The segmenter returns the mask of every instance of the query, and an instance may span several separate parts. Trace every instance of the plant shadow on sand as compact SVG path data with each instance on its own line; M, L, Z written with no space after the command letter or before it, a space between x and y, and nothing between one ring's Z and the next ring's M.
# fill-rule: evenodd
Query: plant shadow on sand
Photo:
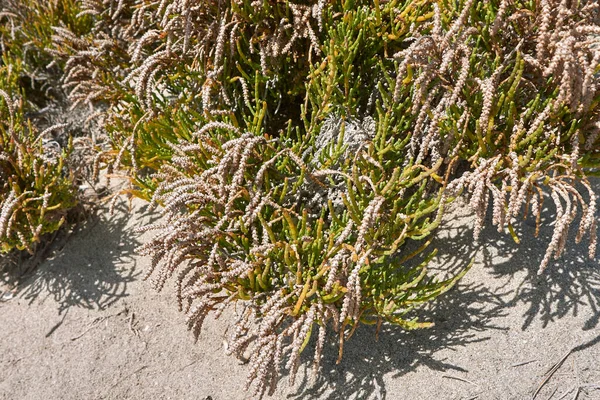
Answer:
M131 215L124 204L120 204L112 216L105 212L99 211L77 226L74 232L65 239L52 244L47 258L33 271L22 276L8 277L18 282L16 295L32 304L36 300L51 298L58 303L58 313L67 312L70 307L80 307L90 309L103 310L127 295L127 285L139 278L140 272L136 272L136 260L134 256L134 250L138 243L128 224Z
M338 354L338 345L330 340L324 348L320 374L312 381L311 365L314 348L308 348L303 354L306 371L300 373L296 392L287 397L297 399L386 399L385 375L396 378L424 367L438 371L466 372L467 368L435 355L441 349L454 349L487 340L485 333L494 330L507 330L493 321L505 314L505 302L482 283L468 283L460 282L457 286L418 312L419 320L434 322L433 328L410 331L406 331L395 326L383 324L376 341L376 328L372 326L360 326L344 346L344 353L340 364L336 365ZM465 267L476 252L471 239L472 232L465 228L459 228L453 233L458 235L451 241L446 240L437 257L445 263L446 268L456 271Z
M540 319L543 327L557 320L569 315L577 316L581 309L589 308L592 314L582 327L576 327L585 330L597 328L600 321L600 270L597 257L593 260L588 258L589 239L586 237L577 245L573 237L578 225L571 226L570 235L564 254L556 260L552 260L542 274L538 275L539 264L553 233L552 226L542 226L538 238L533 238L535 230L535 222L528 219L519 229L518 236L528 238L519 245L515 244L510 237L507 239L500 234L493 235L496 249L489 246L484 247L482 253L484 266L490 266L490 274L496 279L505 283L495 290L499 291L503 288L514 288L506 293L507 306L513 306L522 303L526 305L527 309L523 316L521 329L526 330L534 323L536 319ZM500 262L494 261L500 249L508 255Z
M577 316L582 309L589 308L591 315L579 329L590 330L597 328L600 322L600 270L597 250L595 259L588 259L589 237L585 235L581 243L574 243L579 221L575 220L570 229L565 251L561 257L551 261L543 273L538 276L538 268L553 234L553 223L556 210L553 204L549 204L543 215L538 238L534 238L535 230L535 219L531 217L519 224L518 235L523 241L517 245L508 235L504 235L491 230L482 251L482 263L495 280L504 283L496 288L496 294L506 288L507 306L513 306L519 303L525 304L527 309L523 315L522 330L527 330L539 317L544 327L557 320L569 315ZM600 196L600 180L594 178L591 182L596 194ZM597 211L596 221L600 221L600 212Z
M485 333L494 330L530 329L535 322L541 322L542 329L554 321L570 315L576 316L585 308L590 317L573 329L590 330L598 328L600 320L600 270L597 260L587 259L589 237L576 245L574 237L578 225L573 223L565 253L557 260L552 261L543 275L537 276L538 269L552 235L555 209L549 200L543 214L543 223L538 237L534 238L535 220L531 216L516 225L521 244L516 244L508 233L499 233L491 225L491 209L479 244L473 243L471 218L464 207L457 207L433 241L431 247L439 250L432 268L440 272L455 271L465 267L474 256L475 264L464 279L453 289L422 309L418 314L421 320L435 322L435 327L408 332L396 327L383 325L377 342L375 338L375 327L362 325L346 343L342 362L336 366L338 346L331 341L325 346L319 376L313 382L311 370L313 347L303 354L304 371L299 374L297 390L287 398L300 399L383 399L387 398L384 376L396 378L423 367L440 371L467 372L469 367L457 365L451 360L435 354L445 349L455 349L488 339ZM524 310L522 326L509 326L503 318L517 305ZM599 337L576 347L572 351L581 351L600 343ZM600 183L597 179L594 183L596 193L600 193Z

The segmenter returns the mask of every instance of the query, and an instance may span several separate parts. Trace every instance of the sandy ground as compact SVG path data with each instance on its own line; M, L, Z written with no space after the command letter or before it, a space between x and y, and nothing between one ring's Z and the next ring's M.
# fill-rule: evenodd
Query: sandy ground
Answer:
M535 275L553 229L549 226L534 240L532 221L522 222L519 233L524 242L517 246L509 236L488 228L483 232L483 246L474 245L468 217L460 206L445 217L445 224L434 244L439 250L435 263L442 268L460 268L475 256L475 265L456 288L422 311L423 319L435 322L433 329L410 332L384 326L377 342L372 327L361 327L346 345L342 363L336 366L337 347L331 342L325 351L321 376L315 381L303 371L293 388L284 377L274 399L531 399L552 366L564 359L535 399L600 399L600 269L598 260L587 260L587 243L570 245L564 257L552 263L543 277ZM56 247L52 256L12 292L0 293L0 399L247 399L243 388L248 366L223 354L223 337L228 315L216 320L208 319L199 341L195 344L178 310L170 287L157 294L143 278L148 260L135 254L133 249L145 239L132 233L130 228L142 225L154 218L138 204L131 219L123 208L113 217L101 213ZM309 355L303 365L309 370Z

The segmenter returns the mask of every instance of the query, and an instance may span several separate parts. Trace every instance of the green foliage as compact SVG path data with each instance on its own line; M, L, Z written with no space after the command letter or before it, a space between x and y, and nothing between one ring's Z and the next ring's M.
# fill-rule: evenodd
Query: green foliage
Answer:
M2 97L0 101L0 194L1 213L0 220L0 251L6 253L14 249L33 251L32 247L44 234L54 232L65 222L66 212L76 204L76 190L73 185L73 179L64 164L71 150L71 146L58 150L51 144L59 143L45 142L32 125L30 120L26 120L24 115L25 105L23 93L17 82L21 72L20 60L4 55L0 68L0 85Z
M66 220L67 214L77 203L77 191L75 179L69 164L73 148L70 137L66 137L62 144L46 133L40 131L31 117L41 108L59 100L61 95L51 87L57 85L58 71L47 67L54 59L51 51L53 26L66 26L78 32L89 28L90 19L77 17L80 10L72 0L62 0L50 2L27 1L7 2L0 18L0 41L2 45L2 56L0 66L0 252L7 253L15 249L33 252L43 236L55 232Z
M598 174L600 125L600 24L594 2L531 1L310 1L299 4L267 0L207 1L190 4L181 0L58 1L40 18L45 6L29 0L21 14L34 21L7 45L15 62L35 68L50 62L65 70L61 81L72 105L98 107L112 146L97 155L109 169L120 168L132 179L128 192L162 207L163 220L145 228L157 234L139 249L153 258L151 274L159 290L175 272L180 306L186 311L191 329L198 335L206 315L238 301L246 306L232 330L228 351L241 357L250 345L252 367L248 380L260 394L277 381L284 358L293 380L300 356L318 325L315 364L316 370L327 331L334 330L341 348L359 324L389 322L407 329L428 327L410 311L453 287L469 268L443 277L430 274L426 267L436 252L427 248L448 204L462 195L475 213L474 237L478 239L490 201L493 206L492 224L519 241L512 224L524 208L540 221L543 200L549 197L557 207L555 230L539 272L563 252L569 227L578 215L581 222L575 239L590 235L590 258L596 250L596 197L586 178ZM74 178L64 171L65 150L36 186L38 202L43 189L60 210L71 204L66 193ZM43 158L45 150L17 111L3 139L15 153L13 126L33 143L28 152ZM35 176L42 162L31 159L22 175ZM30 183L20 180L13 191L23 194ZM6 81L1 87L19 91L19 83ZM6 95L4 108L16 97ZM30 57L20 47L35 50ZM2 38L10 34L5 23Z

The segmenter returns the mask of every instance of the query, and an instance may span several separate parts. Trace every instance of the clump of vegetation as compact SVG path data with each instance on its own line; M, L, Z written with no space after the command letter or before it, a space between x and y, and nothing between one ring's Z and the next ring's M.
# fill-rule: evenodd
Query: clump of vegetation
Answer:
M32 253L43 235L54 232L65 222L67 213L77 202L77 190L74 184L74 177L67 164L73 148L72 140L57 140L53 134L64 126L53 126L40 130L32 116L56 97L51 84L52 71L44 67L53 60L44 50L50 43L51 27L60 20L69 18L58 4L46 7L40 3L30 2L7 2L0 15L0 41L2 49L2 57L0 64L0 252L8 253L14 250L27 250Z
M39 241L42 235L56 231L65 221L66 211L74 206L76 190L73 186L73 180L69 173L65 171L65 160L71 152L71 142L64 148L57 142L37 133L30 121L24 121L24 101L17 82L20 64L5 53L0 70L0 147L0 250L5 253L15 249L32 251L32 245Z
M539 225L544 199L552 198L557 210L553 236L540 266L540 274L564 249L570 226L578 218L577 241L589 236L589 257L596 256L596 198L587 177L598 174L600 155L600 8L596 1L391 1L290 2L235 0L226 2L204 1L81 0L74 16L53 25L51 43L42 46L62 72L61 83L72 105L86 105L101 116L111 147L95 148L95 163L128 172L132 185L126 192L146 199L161 209L164 219L143 229L155 231L155 236L138 250L152 257L151 275L158 290L174 275L180 307L187 313L189 326L197 336L208 313L219 315L228 304L239 303L244 306L230 330L227 352L242 357L250 354L251 367L247 382L261 395L276 385L282 366L288 369L293 382L301 353L312 339L315 343L314 368L316 373L327 333L333 331L338 340L341 360L344 343L361 323L378 325L386 321L410 330L431 325L413 318L412 309L450 289L470 266L441 278L428 273L427 264L436 253L427 247L449 203L463 196L476 215L474 234L477 241L491 202L493 225L519 240L513 226L519 214L534 214Z

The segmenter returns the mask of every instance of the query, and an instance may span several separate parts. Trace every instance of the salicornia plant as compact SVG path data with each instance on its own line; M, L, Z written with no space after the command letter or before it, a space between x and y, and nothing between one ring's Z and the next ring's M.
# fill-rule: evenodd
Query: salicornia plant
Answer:
M598 174L600 155L600 7L596 1L443 0L305 1L296 3L267 0L200 1L196 0L79 0L78 14L56 23L44 52L62 72L61 83L72 106L85 105L100 119L112 146L96 153L95 164L127 172L131 185L126 192L146 199L161 209L163 219L146 227L155 235L138 250L153 260L148 274L159 290L173 276L180 306L196 336L209 313L219 315L229 304L238 304L235 323L230 327L226 352L251 361L247 385L261 395L276 386L282 367L287 369L293 382L302 350L313 340L315 373L328 332L337 339L341 360L344 343L360 324L393 323L407 330L431 325L416 319L412 309L448 291L469 268L434 276L426 269L435 252L427 247L449 203L462 196L475 213L474 237L478 240L491 202L493 225L520 241L513 226L518 215L532 213L540 224L544 199L550 198L556 206L554 233L539 267L540 273L564 250L570 226L578 219L576 241L590 237L589 257L596 256L596 198L587 177Z

